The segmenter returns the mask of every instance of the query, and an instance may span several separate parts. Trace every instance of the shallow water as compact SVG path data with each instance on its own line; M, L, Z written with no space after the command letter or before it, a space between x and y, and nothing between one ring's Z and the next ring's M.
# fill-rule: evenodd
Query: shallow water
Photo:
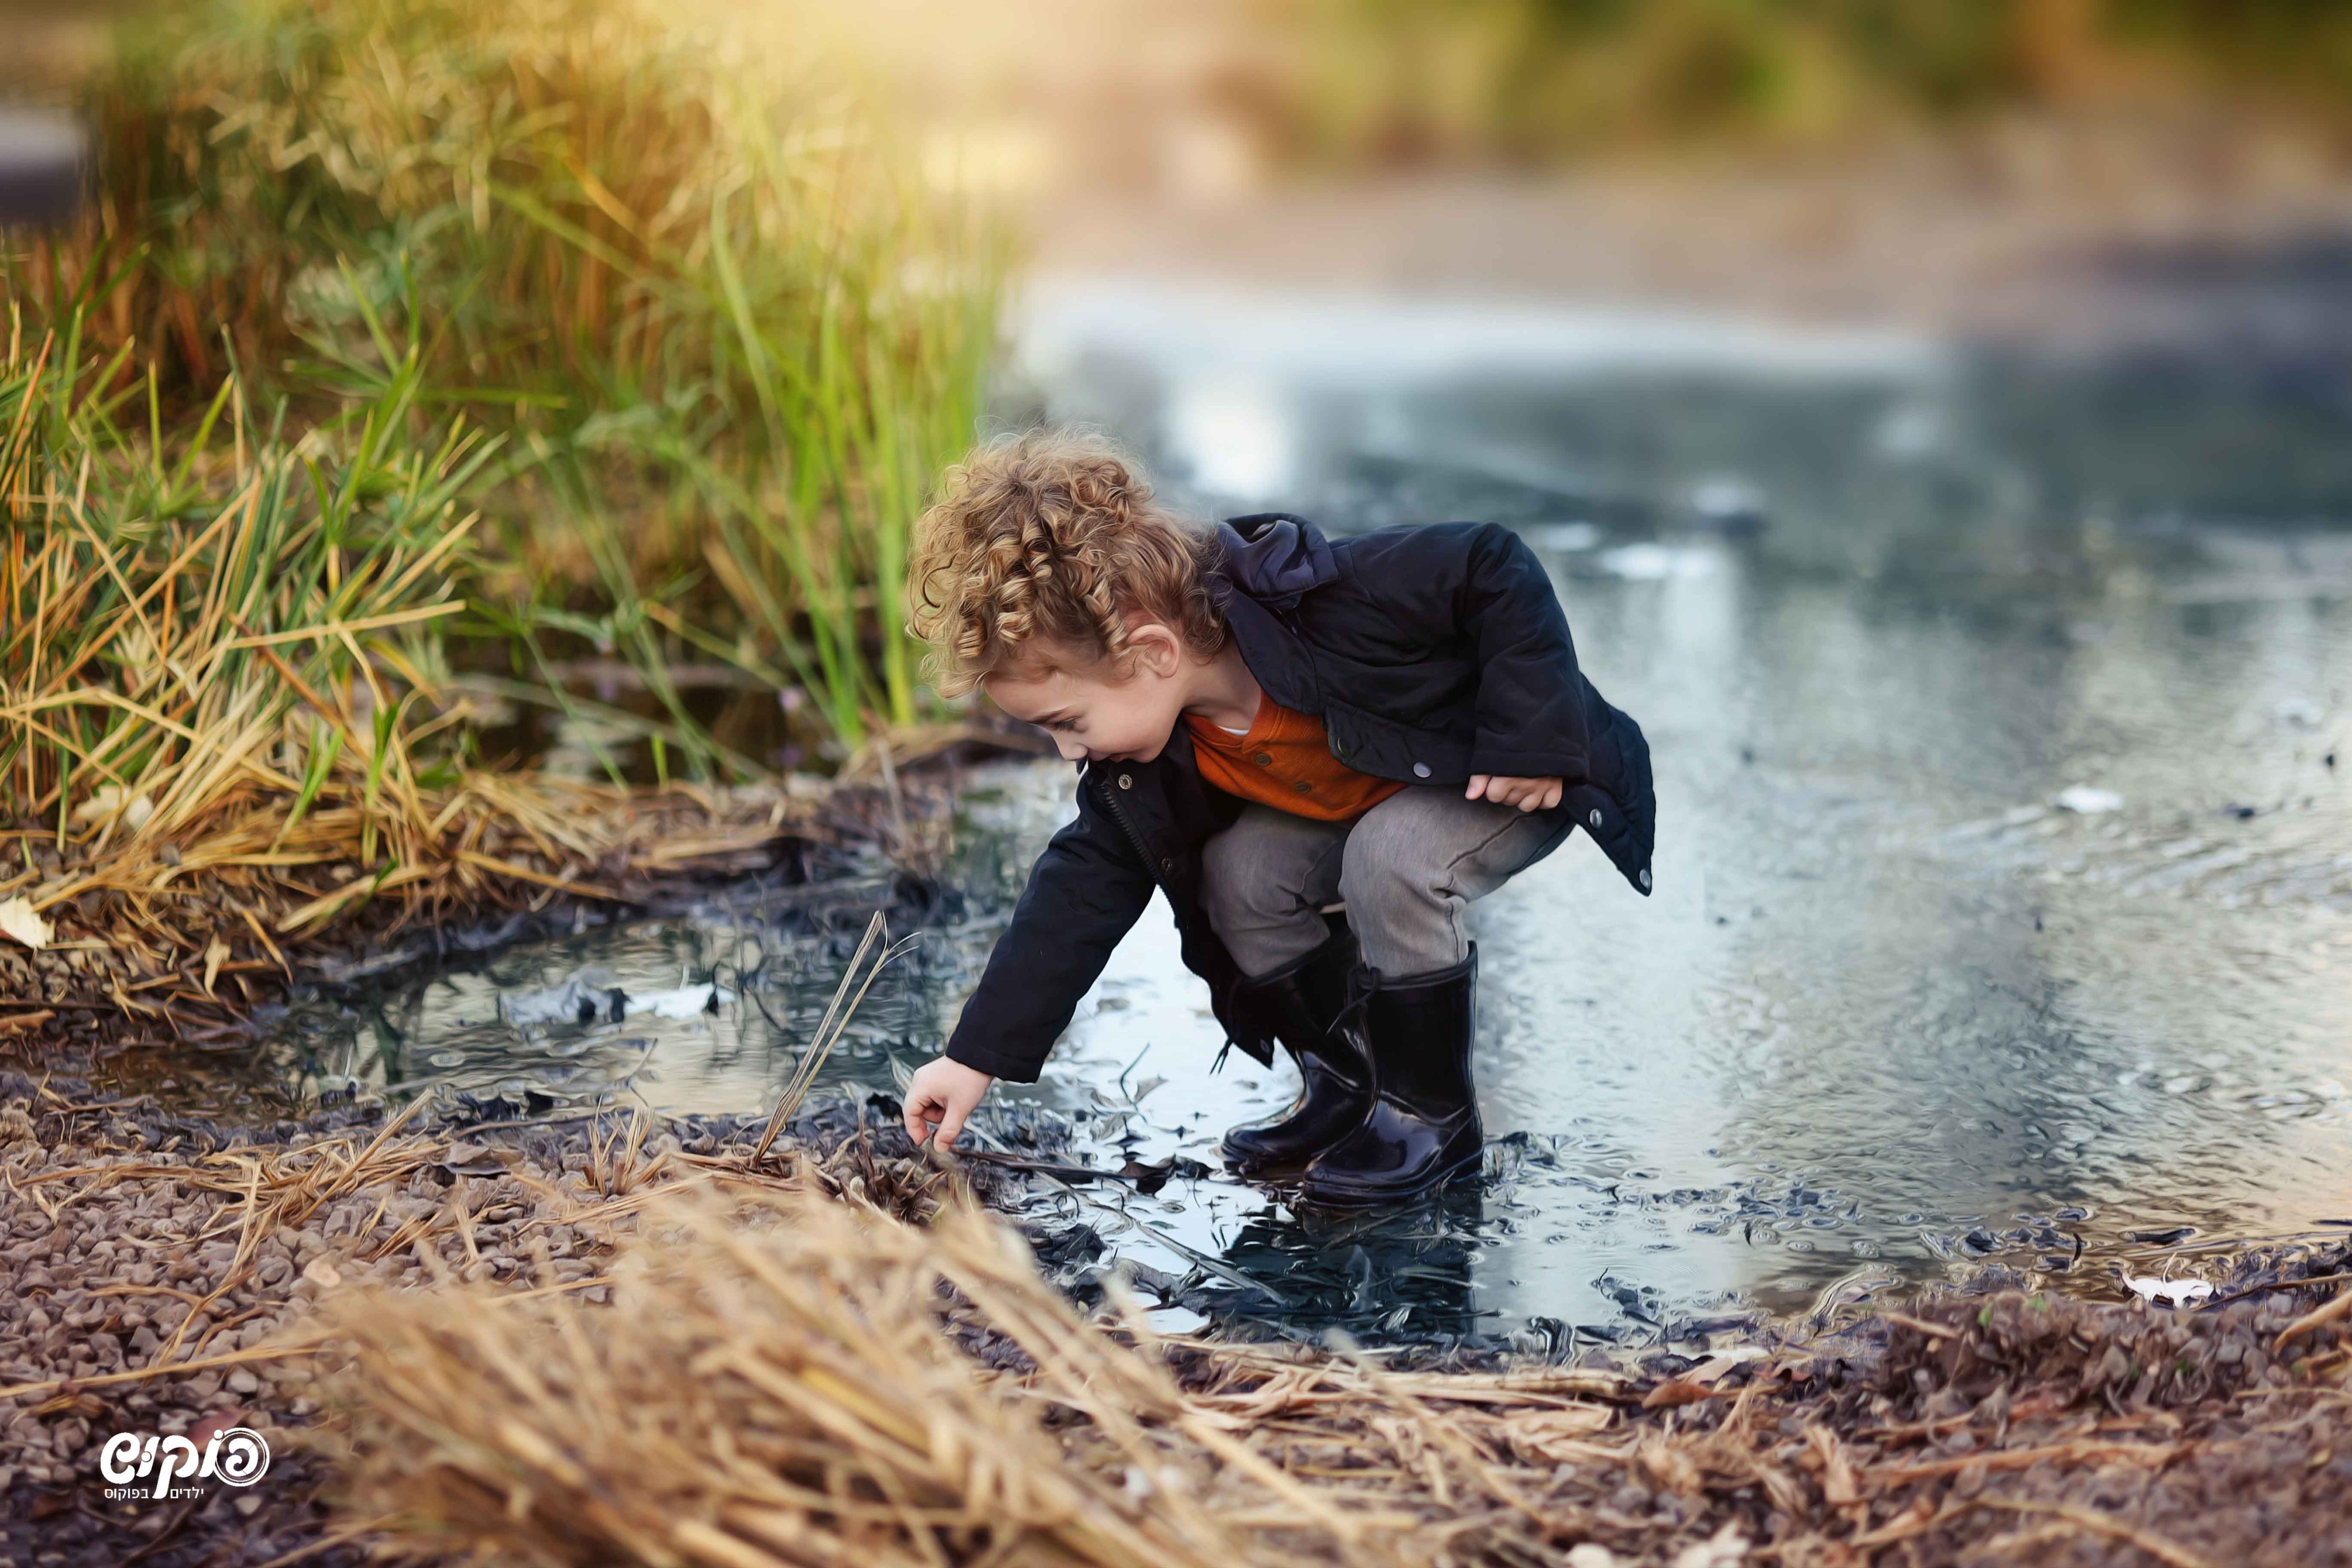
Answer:
M1221 1176L1175 1179L1151 1197L1097 1186L1040 1194L1040 1212L1089 1226L1174 1300L1383 1338L1478 1333L1572 1345L1749 1309L1786 1311L1933 1278L1981 1256L2111 1291L2118 1271L2194 1266L2201 1245L2352 1223L2352 432L2344 387L2222 366L2034 369L1907 341L1521 313L1472 330L1470 316L1255 304L1073 288L1032 308L1025 365L1038 406L1103 422L1148 451L1203 507L1288 506L1340 527L1470 516L1518 527L1552 568L1589 673L1652 738L1661 804L1656 897L1639 899L1581 838L1475 909L1484 1009L1477 1057L1490 1177L1475 1196L1373 1220L1318 1221ZM747 905L509 952L368 999L298 1009L249 1071L436 1082L529 1102L756 1110L788 1073L863 921L846 894L827 937L786 936ZM1212 1076L1217 1033L1159 909L1124 944L1030 1099L1077 1123L1077 1158L1213 1155L1223 1125L1286 1100L1286 1081L1236 1056ZM966 807L969 904L869 998L825 1082L883 1095L940 1040L1029 854L1069 809L1067 771L1034 762L986 769ZM589 964L633 993L715 978L749 994L709 1015L516 1029L498 1021L497 995L557 983Z

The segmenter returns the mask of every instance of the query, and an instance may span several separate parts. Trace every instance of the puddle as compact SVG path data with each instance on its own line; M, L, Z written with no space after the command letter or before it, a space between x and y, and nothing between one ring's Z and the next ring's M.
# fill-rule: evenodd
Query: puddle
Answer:
M1656 897L1642 901L1580 840L1475 910L1483 958L1478 1074L1490 1147L1487 1181L1462 1201L1371 1218L1306 1219L1221 1175L1178 1176L1150 1197L1097 1184L1034 1199L1069 1279L1123 1259L1176 1325L1210 1311L1389 1341L1476 1334L1557 1351L1905 1286L1985 1258L2104 1295L2212 1246L2352 1222L2352 435L2334 403L2250 379L2048 371L1879 343L1769 341L1758 367L1685 325L1649 356L1614 339L1547 374L1536 333L1463 334L1391 365L1360 346L1378 320L1355 321L1335 372L1308 337L1187 330L1178 300L1152 335L1093 337L1082 309L1052 330L1039 404L1118 429L1213 506L1288 505L1345 524L1482 516L1519 527L1554 572L1588 669L1651 735L1662 810ZM788 1075L885 883L877 877L830 914L727 906L462 961L424 979L295 1009L240 1069L253 1084L394 1086L558 1110L597 1103L732 1113L761 1107ZM1287 1101L1287 1080L1235 1057L1214 1077L1215 1030L1160 909L1122 946L1038 1087L1012 1094L1069 1121L1085 1162L1213 1158L1223 1127ZM961 904L867 998L821 1086L883 1096L940 1040L1029 857L1069 807L1064 769L1029 762L983 769L967 803ZM498 997L561 987L593 968L584 986L638 998L713 985L730 993L713 1012L684 1007L501 1019ZM188 1083L231 1062L175 1063Z

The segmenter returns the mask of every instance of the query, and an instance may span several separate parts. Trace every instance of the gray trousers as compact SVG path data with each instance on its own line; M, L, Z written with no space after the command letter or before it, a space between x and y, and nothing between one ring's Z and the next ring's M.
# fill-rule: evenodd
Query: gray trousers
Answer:
M1463 909L1553 851L1573 827L1567 809L1528 812L1483 800L1465 800L1458 786L1406 788L1350 824L1318 821L1250 803L1234 825L1205 845L1203 902L1211 923L1245 975L1267 974L1310 953L1328 935L1319 910L1342 900L1366 964L1391 977L1416 976L1458 965L1468 953Z

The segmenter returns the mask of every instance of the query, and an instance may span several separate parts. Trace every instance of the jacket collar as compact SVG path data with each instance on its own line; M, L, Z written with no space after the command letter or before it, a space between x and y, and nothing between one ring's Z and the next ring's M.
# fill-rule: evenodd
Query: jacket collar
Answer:
M1234 586L1272 611L1291 610L1306 592L1336 580L1339 574L1331 546L1318 528L1307 519L1288 513L1263 513L1233 517L1219 526L1218 536L1223 547L1225 574Z
M1223 558L1212 588L1242 657L1265 691L1278 704L1292 710L1320 716L1325 704L1310 652L1288 617L1305 593L1337 580L1339 573L1330 544L1311 522L1290 514L1268 513L1231 518L1216 530Z

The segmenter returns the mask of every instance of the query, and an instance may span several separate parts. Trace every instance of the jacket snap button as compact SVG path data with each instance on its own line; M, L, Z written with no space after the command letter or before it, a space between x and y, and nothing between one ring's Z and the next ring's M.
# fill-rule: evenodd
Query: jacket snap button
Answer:
M1131 789L1131 775L1123 773L1118 777L1118 784L1120 789Z
M1645 867L1640 872L1639 879L1642 886L1644 890L1650 889L1652 885L1652 873L1649 868Z
M1294 788L1297 792L1302 795L1312 793L1313 786L1311 782L1303 779L1296 781Z
M1171 858L1163 858L1160 862L1160 868L1163 873L1171 874L1175 868L1175 861ZM1646 872L1643 876L1646 878Z
M1272 759L1271 753L1265 751L1259 751L1254 755L1252 760L1256 764L1262 767L1270 766Z
M1412 766L1412 770L1415 776L1422 779L1429 779L1432 774L1432 768L1424 762L1415 762Z
M1595 828L1601 827L1602 823L1602 813L1596 808L1591 812L1590 817L1591 825Z

